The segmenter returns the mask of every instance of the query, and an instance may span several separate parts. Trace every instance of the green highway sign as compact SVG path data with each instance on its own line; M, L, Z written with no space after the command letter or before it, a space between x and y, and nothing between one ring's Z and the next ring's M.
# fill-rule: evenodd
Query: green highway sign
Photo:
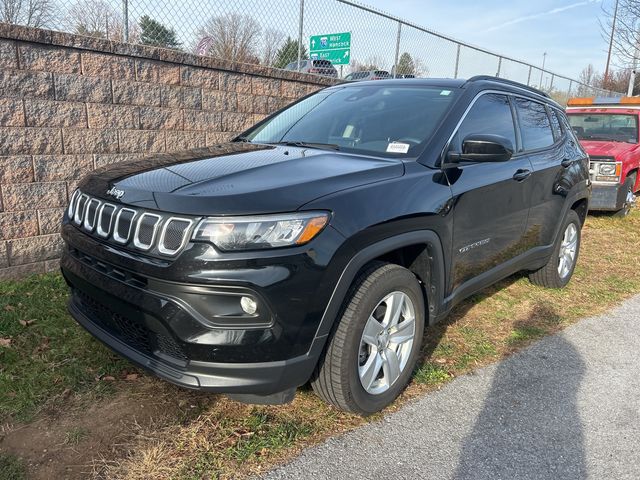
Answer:
M310 58L315 59L328 60L335 65L348 65L350 62L351 32L345 32L343 33L338 33L310 36Z

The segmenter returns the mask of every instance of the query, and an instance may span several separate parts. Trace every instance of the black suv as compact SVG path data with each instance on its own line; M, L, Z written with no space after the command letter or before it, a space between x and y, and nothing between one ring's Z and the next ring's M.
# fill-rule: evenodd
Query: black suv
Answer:
M526 270L535 284L557 288L567 285L575 266L590 195L588 158L577 141L560 106L543 93L519 84L491 77L475 77L469 80L403 79L337 85L310 95L269 117L227 144L176 154L158 155L101 169L85 177L71 199L62 230L66 245L61 268L72 290L70 312L81 325L115 351L166 380L185 387L223 393L250 403L281 403L291 400L297 387L310 381L319 396L345 410L366 414L380 410L394 400L408 382L420 354L425 327L443 319L458 301L509 275Z

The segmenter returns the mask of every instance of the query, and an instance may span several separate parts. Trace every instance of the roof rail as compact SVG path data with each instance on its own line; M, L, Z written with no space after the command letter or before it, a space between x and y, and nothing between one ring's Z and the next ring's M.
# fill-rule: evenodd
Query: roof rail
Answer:
M477 75L479 76L474 76L468 79L467 83L478 81L491 81L495 82L502 83L523 89L536 93L547 98L551 98L550 95L538 89L522 84L518 82L502 78L486 75Z

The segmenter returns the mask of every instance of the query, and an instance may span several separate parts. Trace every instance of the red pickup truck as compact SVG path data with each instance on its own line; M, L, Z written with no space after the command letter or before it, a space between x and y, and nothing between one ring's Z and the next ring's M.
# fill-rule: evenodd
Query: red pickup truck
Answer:
M593 187L590 210L613 211L622 216L627 216L635 203L635 194L640 188L640 152L639 135L640 97L606 98L598 97L594 98L573 98L568 101L567 112L570 123L580 142L590 157L590 175Z

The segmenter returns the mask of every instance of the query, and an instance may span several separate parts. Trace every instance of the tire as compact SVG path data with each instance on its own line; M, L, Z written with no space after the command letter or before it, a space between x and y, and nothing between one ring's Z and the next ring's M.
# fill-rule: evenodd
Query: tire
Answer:
M625 194L626 200L623 208L620 210L614 213L614 216L619 217L625 217L629 215L634 205L635 200L635 196L633 190L636 181L635 174L628 177L624 185Z
M532 283L536 285L548 288L564 288L569 282L575 269L579 255L581 240L581 233L582 223L577 213L573 210L569 210L562 225L551 256L547 264L541 268L529 274L529 278ZM560 256L562 250L567 255L573 244L573 257L571 263L568 268L561 268L562 260ZM575 242L569 244L567 234L575 228Z
M347 295L341 315L333 329L323 355L314 373L311 384L316 394L325 401L343 410L362 415L367 415L380 411L394 401L406 386L411 377L420 353L425 324L425 304L422 288L417 279L410 271L398 265L375 261L358 276ZM388 326L394 323L384 324L387 314L392 317L394 303L403 307L397 324L400 328ZM413 340L400 343L400 335L408 336L412 314L414 318ZM379 363L384 361L377 374L373 374ZM371 317L380 318L378 324L372 322ZM375 332L382 331L379 335L372 335L371 325ZM392 349L398 348L394 358ZM390 373L400 371L396 377ZM368 327L365 341L365 326ZM394 362L398 369L392 369ZM365 381L368 385L368 391L364 385Z

